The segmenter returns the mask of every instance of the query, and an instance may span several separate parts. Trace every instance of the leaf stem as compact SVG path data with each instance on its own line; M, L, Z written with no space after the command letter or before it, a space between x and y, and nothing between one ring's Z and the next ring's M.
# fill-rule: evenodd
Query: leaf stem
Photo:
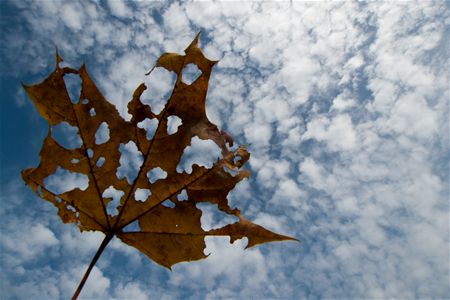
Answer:
M73 300L77 299L90 273L97 261L100 256L114 235L114 233L107 233L105 237L99 247L96 253L92 259L86 271L71 299Z

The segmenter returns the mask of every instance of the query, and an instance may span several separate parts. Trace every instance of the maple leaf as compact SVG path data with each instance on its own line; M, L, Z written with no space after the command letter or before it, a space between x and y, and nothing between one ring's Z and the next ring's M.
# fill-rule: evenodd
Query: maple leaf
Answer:
M248 239L247 248L261 243L295 239L272 232L245 219L238 209L229 207L227 196L239 181L249 176L249 172L242 168L250 156L245 147L231 148L233 141L231 137L209 121L205 111L205 102L210 74L216 62L206 58L198 48L198 35L185 50L185 55L165 53L157 61L155 67L161 67L176 73L176 82L171 95L162 111L158 115L139 99L146 88L144 83L137 87L128 106L128 112L132 116L130 121L124 120L113 105L106 100L89 76L84 64L79 70L58 66L62 59L57 52L55 69L42 83L24 87L29 97L50 127L41 149L39 167L22 170L23 180L42 198L54 204L63 223L75 223L81 231L92 230L104 232L105 237L73 298L77 297L92 267L112 237L116 236L125 243L136 248L157 263L168 268L177 263L205 258L205 236L230 236L230 242L244 237ZM184 151L194 137L204 140L212 140L221 150L221 157L210 168L194 165L190 173L177 171L177 166ZM88 186L84 190L77 188L58 194L50 191L43 182L59 168L88 176ZM117 171L120 166L120 147L132 141L144 159L134 180L130 184L127 179L118 177ZM202 212L196 205L203 202L217 205L220 213L237 217L239 221L220 228L208 230L202 229L200 220ZM77 128L83 146L75 149L67 149L57 143L51 134L53 126L65 122ZM63 78L67 74L76 74L81 80L81 91L77 103L72 103ZM107 207L112 199L104 196L106 190L111 187L122 192L116 215L109 214ZM183 82L182 73L185 66L192 63L200 69L201 75L190 85ZM139 124L148 119L159 122L153 137L149 140L146 130ZM104 122L109 128L109 140L100 144L96 142L96 133ZM170 134L167 129L168 119L171 115L180 118L182 122L175 133ZM158 168L165 172L167 177L152 182L148 177L148 173ZM139 227L133 231L125 231L124 228L137 220ZM147 190L147 199L138 199L137 190ZM186 200L178 200L178 196L184 191L188 192ZM162 205L165 200L171 201L173 208Z

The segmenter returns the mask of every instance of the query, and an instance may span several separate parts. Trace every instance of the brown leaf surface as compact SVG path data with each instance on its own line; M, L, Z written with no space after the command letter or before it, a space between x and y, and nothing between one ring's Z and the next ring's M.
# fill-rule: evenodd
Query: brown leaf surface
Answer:
M145 84L138 85L128 105L128 111L132 117L130 121L125 121L119 114L115 107L106 100L89 76L84 65L79 70L58 67L62 58L57 54L55 70L40 84L23 87L41 115L50 124L49 132L43 143L40 153L40 163L38 167L21 171L24 181L42 198L54 204L58 209L58 213L64 223L74 223L82 230L98 230L108 234L114 234L124 242L136 248L158 263L169 268L175 263L205 258L205 236L229 236L231 241L248 237L248 247L267 242L294 239L287 236L276 234L243 218L238 209L229 207L227 196L239 181L249 176L249 171L241 169L250 156L247 150L242 146L233 151L226 146L233 144L232 138L208 120L205 110L205 100L211 71L216 62L207 59L198 47L198 35L185 50L185 55L165 53L157 61L155 67L161 67L176 73L177 79L171 95L162 111L158 114L153 113L150 106L141 102L140 97L146 88ZM222 156L210 169L194 165L191 173L178 173L176 169L185 148L189 146L193 137L212 141L220 147ZM77 188L61 194L54 194L45 187L44 180L55 172L59 168L88 176L88 187L84 190ZM130 184L126 178L118 178L117 171L120 165L120 146L134 141L144 160L134 181ZM206 231L202 229L200 220L202 211L195 206L201 202L216 204L221 213L238 217L239 221L217 229ZM77 128L83 145L76 149L67 149L58 144L51 135L53 126L65 122ZM111 199L101 196L110 185L123 193L117 215L111 216L106 209ZM65 74L76 74L81 80L80 98L75 104L71 101L64 80ZM182 82L182 70L189 63L196 64L202 73L191 85ZM148 141L145 129L139 128L138 124L147 119L157 119L158 126L152 139ZM109 130L109 140L101 144L95 144L95 133L103 122L107 123ZM183 121L175 134L168 134L167 129L168 116L177 116ZM151 183L146 174L154 168L160 168L167 173L167 177ZM136 189L148 189L152 194L144 201L135 200ZM140 228L131 232L122 230L136 220ZM189 199L180 202L177 197L185 189ZM162 204L166 200L172 201L174 208L167 207ZM102 158L105 162L99 167L97 161ZM96 115L90 114L93 108Z

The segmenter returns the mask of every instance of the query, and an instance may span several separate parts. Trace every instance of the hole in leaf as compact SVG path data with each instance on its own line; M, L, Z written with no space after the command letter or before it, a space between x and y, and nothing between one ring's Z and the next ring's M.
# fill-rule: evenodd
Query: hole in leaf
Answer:
M117 169L116 175L120 179L126 177L128 182L131 184L134 181L143 162L143 155L138 149L134 142L131 141L126 144L120 144L119 149L121 153L120 159L119 161L120 165Z
M96 116L96 113L94 108L91 108L89 111L90 116L92 117Z
M58 144L67 149L74 149L82 147L82 141L79 135L78 130L76 127L70 125L66 122L62 122L57 125L51 127L51 134L53 138Z
M146 136L148 140L151 140L153 137L158 125L158 121L156 118L152 119L146 118L146 119L138 123L137 126L146 130L147 135Z
M167 200L164 201L160 204L162 205L169 208L174 208L175 206L175 204L171 201L167 199Z
M63 78L71 101L73 103L78 103L80 97L81 89L81 83L82 83L81 79L78 75L74 74L65 74Z
M202 211L201 221L201 225L202 229L206 231L209 230L222 227L239 221L238 217L221 212L215 204L205 203L196 203L196 207Z
M178 127L182 124L182 121L178 116L172 115L167 118L167 134L171 135L172 134L176 133L178 131Z
M42 197L42 187L40 185L37 187L37 191L38 195Z
M189 175L192 171L192 165L195 164L209 168L211 168L216 161L220 158L222 158L221 149L211 140L202 140L196 136L191 139L191 145L186 147L181 157L176 169L178 173L187 172Z
M55 201L58 203L61 203L62 200L58 197L55 197Z
M87 99L83 99L82 102L83 106L84 105L88 104L89 100Z
M135 192L135 200L138 201L145 202L150 195L151 195L151 191L149 189L145 189L137 188Z
M66 209L71 211L73 212L76 212L76 210L73 206L69 205L68 206L67 204Z
M87 149L87 154L89 158L92 158L94 154L93 150L91 149Z
M95 135L95 142L98 146L98 144L102 144L108 141L110 137L110 133L108 125L106 122L102 122L98 128Z
M129 224L122 229L123 232L137 232L141 231L141 229L139 225L139 221L137 220Z
M186 189L183 189L177 196L177 200L179 201L183 201L188 200L188 197Z
M149 182L153 184L155 182L160 179L165 179L167 176L167 172L166 172L159 167L156 167L147 172L147 177L149 180Z
M77 159L73 158L72 160L71 158L71 163L74 164L75 164L79 163L79 159Z
M96 163L96 166L99 168L104 164L105 160L105 158L103 157L99 157Z
M176 81L176 74L163 68L155 68L150 75L151 76L146 76L146 80L145 83L148 88L143 93L141 97L141 101L146 104L149 104L153 113L158 114L162 111L168 99L172 92L174 85Z
M44 179L44 184L45 188L55 194L59 194L67 192L77 188L84 190L88 187L88 183L89 181L87 176L83 174L71 172L61 168L62 167L57 167L57 170L53 174L49 176Z
M107 203L107 205L106 209L108 214L112 216L116 216L118 213L117 207L119 206L121 197L124 195L124 192L120 190L115 189L113 186L109 186L108 188L104 190L102 196L104 199L108 198L112 199Z
M224 166L223 169L224 171L234 177L238 172L239 171L232 169L227 168L229 167Z
M200 76L202 72L201 71L195 64L191 63L189 63L183 68L182 75L182 81L187 84L190 85Z

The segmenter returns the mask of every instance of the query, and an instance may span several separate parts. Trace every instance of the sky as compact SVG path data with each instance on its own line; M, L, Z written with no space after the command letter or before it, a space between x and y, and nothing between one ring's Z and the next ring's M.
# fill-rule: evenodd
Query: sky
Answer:
M211 76L206 106L208 118L231 135L238 144L248 145L250 178L241 182L228 196L231 206L239 207L247 218L269 229L298 238L301 242L269 243L245 250L246 238L230 244L227 237L206 238L208 259L175 265L171 272L116 239L109 245L94 268L80 297L84 299L407 299L437 299L450 297L449 274L449 1L391 2L236 2L64 1L4 1L0 2L1 127L0 228L0 295L2 299L66 299L71 296L103 237L99 232L81 232L73 225L63 225L52 205L36 196L21 180L20 170L38 166L40 146L49 129L21 88L21 82L28 84L38 83L54 69L55 46L68 65L77 68L84 63L101 91L126 120L130 118L125 108L136 87L144 81L149 88L142 97L156 110L162 108L174 84L174 74L157 68L148 76L144 75L164 51L181 53L200 30L200 45L207 57L218 61ZM74 173L62 178L54 177L47 182L54 189L70 189L87 183ZM70 128L54 128L60 144L77 145ZM211 228L224 221L203 207L202 227ZM191 155L194 160L214 160L218 155L209 145L199 145L202 155ZM129 146L130 157L122 161L125 174L139 162ZM76 82L68 80L69 91L76 94ZM187 171L193 162L183 165Z

